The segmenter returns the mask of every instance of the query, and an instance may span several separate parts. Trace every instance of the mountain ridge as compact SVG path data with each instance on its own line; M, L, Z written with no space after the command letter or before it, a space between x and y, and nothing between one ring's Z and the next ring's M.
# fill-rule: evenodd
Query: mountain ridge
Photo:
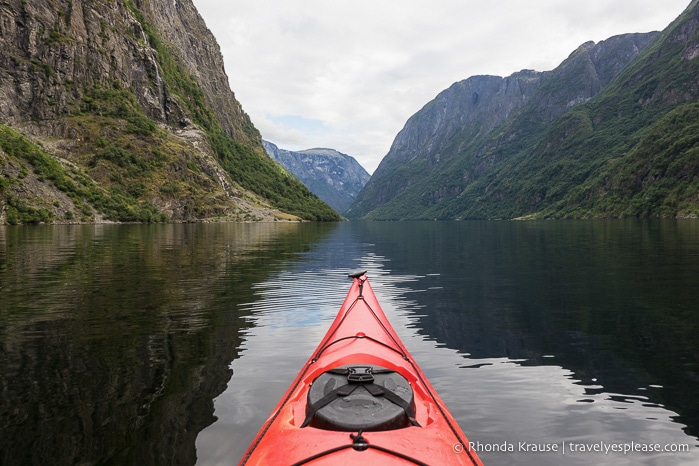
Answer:
M351 205L357 194L366 183L370 176L366 171L353 157L330 148L316 148L294 151L283 149L268 141L262 141L268 155L280 164L303 183L315 194L339 213L343 213Z
M617 35L599 43L585 42L556 68L545 75L534 72L536 88L526 102L509 114L500 107L487 111L489 118L500 118L500 122L484 134L481 123L457 124L455 129L442 124L422 151L404 142L416 139L430 122L429 109L437 104L446 90L411 117L394 141L391 149L346 215L352 218L382 219L487 218L533 218L647 216L693 216L699 212L696 201L680 200L673 213L668 209L641 209L620 205L615 208L606 200L604 209L589 205L582 207L575 190L600 176L605 165L638 143L646 127L660 120L671 108L696 100L696 59L696 28L697 4L696 0L664 32ZM646 81L646 92L653 88L655 94L632 97L629 90L640 85L629 80L641 62L647 64L635 81ZM498 99L486 100L483 93L475 103L473 92L461 92L460 105L484 103L494 105ZM685 160L690 185L695 184L690 161ZM449 88L473 84L477 78L471 77ZM459 122L465 116L456 112L450 120ZM663 53L671 44L675 44L674 51ZM662 97L656 91L668 88Z

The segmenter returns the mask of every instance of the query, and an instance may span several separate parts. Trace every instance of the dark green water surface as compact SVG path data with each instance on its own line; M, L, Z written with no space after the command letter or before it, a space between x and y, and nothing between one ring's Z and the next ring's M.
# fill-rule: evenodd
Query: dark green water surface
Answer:
M0 227L0 464L236 464L254 435L328 327L349 288L348 271L365 267L381 304L396 329L487 464L560 465L691 465L699 462L699 220L660 221L444 222L353 222L327 225L291 224L126 225ZM571 451L571 443L593 449L634 444L690 451L620 452ZM557 445L557 452L539 453L521 450L530 445Z

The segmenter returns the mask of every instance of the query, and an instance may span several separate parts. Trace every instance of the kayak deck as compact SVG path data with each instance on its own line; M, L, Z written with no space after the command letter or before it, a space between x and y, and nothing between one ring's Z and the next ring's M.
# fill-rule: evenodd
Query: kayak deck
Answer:
M262 427L243 457L240 464L311 464L356 465L358 461L384 465L425 464L448 465L453 464L482 465L476 453L470 450L467 438L392 328L378 302L364 272L353 274L353 282L346 299L327 333ZM315 408L328 410L330 420L319 421L314 415ZM335 425L332 418L348 411L346 422ZM384 415L386 410L392 410L387 425L373 419ZM407 420L396 427L385 427L403 416ZM342 408L353 404L368 405L359 407L356 412ZM309 404L309 390L313 399L313 389L319 394ZM312 386L316 379L326 387ZM337 408L324 408L329 403L336 403ZM337 391L337 403L331 399ZM388 374L381 379L378 374Z

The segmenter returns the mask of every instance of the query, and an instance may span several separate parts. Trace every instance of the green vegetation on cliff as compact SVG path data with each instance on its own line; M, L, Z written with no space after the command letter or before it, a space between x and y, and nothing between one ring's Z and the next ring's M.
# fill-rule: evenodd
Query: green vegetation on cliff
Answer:
M7 222L11 224L49 222L59 220L73 220L94 221L93 207L103 214L106 219L115 221L138 222L162 222L168 220L167 216L161 213L151 204L139 198L142 185L131 183L129 187L117 184L106 188L99 185L77 168L66 168L58 162L43 149L8 127L0 124L0 148L18 164L20 171L17 178L1 177L0 194L4 194L8 197L7 214ZM41 181L47 180L72 199L79 212L67 211L64 218L58 218L45 207L31 206L41 200L29 200L7 193L7 188L28 175L28 168L25 161L31 165L34 175ZM143 160L110 145L104 152L109 152L118 160L117 164L135 165L140 172L144 168L138 163Z
M336 221L340 219L339 215L306 188L301 182L290 176L264 153L258 131L246 117L241 126L248 139L259 140L259 146L254 148L237 141L224 132L214 113L206 103L204 94L195 77L188 73L182 63L177 57L177 53L161 41L158 35L140 12L131 2L126 2L141 24L150 44L156 52L164 80L173 93L183 102L195 121L209 136L211 146L223 168L243 187L269 200L274 207L304 219L316 221Z
M645 136L622 157L611 160L602 167L595 176L576 187L560 202L543 212L541 216L586 217L671 217L679 214L683 216L699 216L699 102L680 106L670 112L647 130Z

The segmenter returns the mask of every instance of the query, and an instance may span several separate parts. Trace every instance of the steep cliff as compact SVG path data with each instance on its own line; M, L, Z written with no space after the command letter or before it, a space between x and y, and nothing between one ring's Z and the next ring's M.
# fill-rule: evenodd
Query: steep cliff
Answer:
M390 150L346 214L352 217L361 217L405 193L409 193L417 184L426 183L425 176L432 178L460 150L453 145L478 140L490 134L513 114L529 101L539 88L546 73L525 70L506 78L494 76L475 76L454 84L440 94L409 119L405 126L396 137ZM402 213L395 218L403 218ZM406 205L407 212L412 209Z
M697 8L696 0L664 33L628 34L614 37L596 44L589 42L582 45L557 68L549 72L519 72L507 78L477 76L455 84L409 119L381 164L347 213L352 218L396 219L407 218L511 218L524 216L567 217L642 215L693 215L699 213L699 204L686 198L667 210L613 208L609 196L578 210L581 196L590 196L590 183L599 186L598 178L611 161L619 163L670 110L697 101L696 29L694 25ZM696 183L694 172L683 157L681 172L686 184ZM683 115L688 119L678 131L683 133L694 124L686 109ZM689 151L697 146L694 142L686 141ZM575 190L586 185L582 195ZM627 176L643 176L642 171ZM610 192L602 187L594 192Z
M278 162L307 186L312 192L338 212L342 213L349 208L359 192L369 179L371 177L362 166L352 157L332 149L319 148L300 151L291 151L279 148L271 142L263 141L265 149L269 156Z
M211 219L255 220L275 218L329 220L340 218L326 205L282 171L265 155L259 134L230 89L218 45L190 0L126 0L120 3L91 0L7 0L0 5L0 223L75 221L147 221Z

